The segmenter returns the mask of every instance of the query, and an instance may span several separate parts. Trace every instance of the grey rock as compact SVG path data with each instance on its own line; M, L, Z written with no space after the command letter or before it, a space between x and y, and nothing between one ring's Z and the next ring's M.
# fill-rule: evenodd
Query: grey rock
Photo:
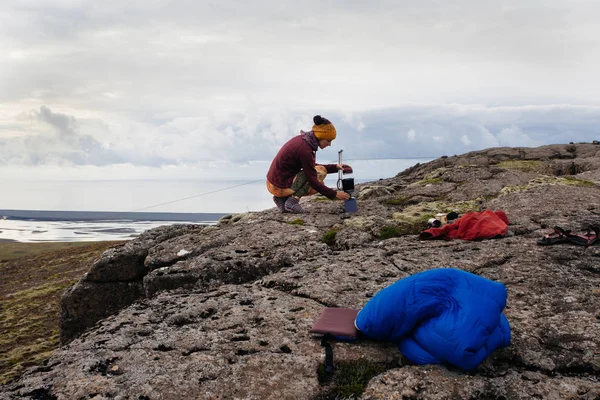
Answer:
M408 366L391 370L374 378L362 397L366 400L385 399L443 400L460 399L511 399L520 400L540 398L553 400L576 399L597 399L600 393L597 383L570 377L555 377L549 380L547 375L528 371L523 372L511 371L499 376L481 374L472 376L437 366Z
M382 186L378 186L374 185L375 186L366 186L362 187L360 191L355 197L359 200L366 200L370 198L374 198L388 195L392 194L395 190L391 188Z
M178 224L169 226L162 226L145 232L136 239L125 244L105 251L100 258L93 263L88 273L73 287L68 288L62 296L60 321L61 329L60 336L61 344L67 343L100 320L131 304L143 295L143 280L150 267L146 265L148 251L173 238L184 236L191 232L199 234L206 228L200 225Z
M61 298L60 331L61 343L66 343L92 326L98 321L105 317L113 314L137 300L143 295L143 288L140 282L89 282L84 279L76 284L66 289Z
M334 342L335 365L367 363L383 371L370 379L362 396L366 399L530 399L600 399L600 246L585 247L568 244L541 246L535 242L556 225L582 233L590 224L600 224L600 145L580 143L529 148L496 148L433 160L376 182L357 185L358 213L344 213L343 203L318 196L301 201L308 214L280 214L277 209L228 216L213 227L189 225L158 228L103 254L81 281L66 291L62 301L61 337L64 344L42 367L34 367L0 390L0 398L229 399L336 399L332 384L318 382L325 351L308 332L312 324L325 306L361 308L378 291L406 276L437 267L459 268L501 282L508 288L507 315L513 336L510 346L495 352L469 374L446 366L417 366L408 364L394 345L361 339L353 343ZM488 209L505 211L511 223L505 238L479 241L419 241L418 233L427 228L426 220L437 213L478 211Z

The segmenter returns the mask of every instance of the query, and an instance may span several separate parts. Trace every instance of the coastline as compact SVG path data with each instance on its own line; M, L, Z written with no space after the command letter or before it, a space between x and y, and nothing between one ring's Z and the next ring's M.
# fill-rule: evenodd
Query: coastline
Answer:
M28 210L0 209L0 218L14 220L56 221L93 222L118 221L158 221L181 222L204 222L217 221L228 213L194 213L172 212L126 212L104 211L75 211L53 210Z
M75 211L6 210L0 210L0 242L17 242L28 243L51 242L95 242L119 240L130 240L138 236L145 231L162 225L187 224L215 225L219 219L228 214L222 213L158 213Z

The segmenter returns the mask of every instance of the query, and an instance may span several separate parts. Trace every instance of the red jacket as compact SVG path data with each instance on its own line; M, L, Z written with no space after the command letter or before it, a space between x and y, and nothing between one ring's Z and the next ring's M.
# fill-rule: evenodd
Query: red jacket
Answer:
M331 199L334 199L337 191L328 187L318 180L315 168L316 162L316 149L313 149L308 142L299 135L294 137L284 144L272 162L267 175L267 179L270 183L279 188L287 188L291 187L294 177L302 170L304 170L310 186L318 192ZM337 164L323 165L329 173L337 172Z
M486 210L482 212L470 212L465 214L461 217L451 224L444 225L440 228L431 228L422 232L419 237L421 240L430 239L457 239L468 240L487 239L505 236L507 232L509 221L505 213L500 210L494 211Z

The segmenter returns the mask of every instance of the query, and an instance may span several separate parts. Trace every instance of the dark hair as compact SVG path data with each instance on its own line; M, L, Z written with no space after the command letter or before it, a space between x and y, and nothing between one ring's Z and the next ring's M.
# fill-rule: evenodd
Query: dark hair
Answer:
M321 117L320 115L316 115L315 117L314 115L313 121L315 125L331 124L331 122L325 118Z

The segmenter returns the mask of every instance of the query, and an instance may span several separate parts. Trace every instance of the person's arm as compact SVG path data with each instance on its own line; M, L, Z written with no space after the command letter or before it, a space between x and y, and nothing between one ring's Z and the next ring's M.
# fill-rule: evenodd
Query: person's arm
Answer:
M304 151L299 154L301 164L308 181L309 185L318 192L330 199L338 198L337 191L328 187L318 180L313 155L311 150L307 150L309 151ZM337 171L337 168L334 163L335 171Z
M328 174L332 173L336 173L338 172L338 168L337 164L324 164L326 165L320 164L321 165L326 168Z
M328 174L331 173L337 173L339 169L340 170L344 170L344 173L352 173L352 169L350 165L346 164L328 164L322 165L324 164L319 164L326 168Z
M344 173L352 173L352 169L349 165L345 164L328 164L324 165L320 165L324 167L325 167L328 174L331 173L336 173L340 170L344 170ZM335 198L339 199L340 200L348 200L351 196L346 192L338 190L336 193Z

